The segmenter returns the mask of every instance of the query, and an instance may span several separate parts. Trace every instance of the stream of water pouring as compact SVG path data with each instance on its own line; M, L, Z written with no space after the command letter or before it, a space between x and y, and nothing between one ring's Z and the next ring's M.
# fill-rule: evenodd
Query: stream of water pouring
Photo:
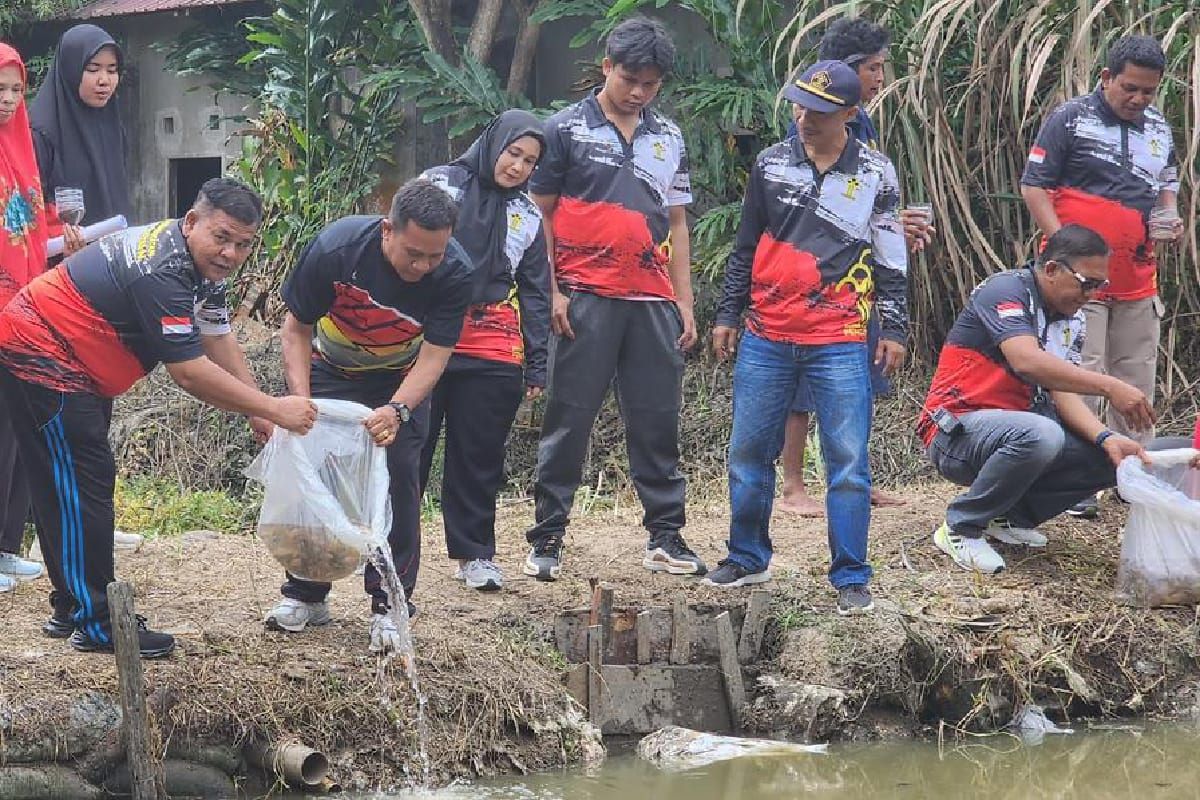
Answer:
M416 667L416 655L411 633L406 594L395 569L389 546L385 543L371 548L370 559L380 573L382 585L388 597L389 605L388 615L399 633L400 643L398 650L386 652L379 656L376 675L383 702L390 712L395 709L389 693L388 667L394 658L399 657L417 702L416 716L421 766L420 788L428 788L431 781L431 767L427 748L428 734L425 711L428 699L420 687ZM400 717L393 714L396 727L400 730Z

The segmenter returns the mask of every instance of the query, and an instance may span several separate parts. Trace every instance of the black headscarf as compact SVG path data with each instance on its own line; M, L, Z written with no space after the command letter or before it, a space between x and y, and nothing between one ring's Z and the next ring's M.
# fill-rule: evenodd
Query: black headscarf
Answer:
M84 223L101 221L117 214L132 215L124 146L125 140L115 97L99 110L86 105L78 94L86 64L105 46L114 47L120 64L124 57L110 34L95 25L81 24L71 28L63 34L44 82L30 106L30 120L46 200L53 203L55 186L68 186L83 189L86 210Z
M473 178L465 184L458 212L458 220L455 226L455 238L468 252L480 281L484 282L500 268L507 270L505 258L505 244L507 232L507 201L524 190L525 184L511 188L503 188L495 182L495 166L500 156L511 143L526 136L536 139L545 151L545 141L541 122L532 113L512 108L492 120L468 150L451 164L467 170Z

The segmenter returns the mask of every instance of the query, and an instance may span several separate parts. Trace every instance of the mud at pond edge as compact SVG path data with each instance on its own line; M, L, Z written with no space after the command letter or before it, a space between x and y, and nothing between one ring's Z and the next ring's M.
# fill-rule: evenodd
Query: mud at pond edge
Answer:
M933 484L909 492L909 506L874 514L871 547L877 611L864 618L837 618L825 573L828 556L823 523L778 516L771 532L776 548L773 608L762 659L747 668L747 733L808 741L856 740L916 736L995 730L1024 702L1038 702L1054 717L1145 715L1186 716L1196 713L1196 616L1191 609L1138 610L1116 605L1112 599L1122 508L1107 505L1101 525L1058 520L1044 528L1052 541L1044 552L1004 549L1009 570L986 580L951 568L927 540L951 488ZM379 664L366 648L369 608L356 577L337 582L331 601L333 623L295 635L266 632L260 620L277 599L282 573L253 536L151 538L139 553L120 553L117 573L138 589L138 610L180 640L178 656L145 665L152 709L167 741L238 746L246 737L295 735L329 756L333 778L346 789L401 785L420 774L411 709L400 673L388 685L398 701L390 713L380 703ZM500 514L498 560L506 575L505 590L492 596L472 592L455 580L436 525L425 532L425 555L416 601L422 612L414 631L422 686L429 698L430 752L437 784L461 777L576 766L598 755L596 735L562 687L563 659L551 645L556 613L588 604L592 577L615 586L617 604L663 608L681 591L695 604L741 605L750 595L641 570L640 510L632 504L579 518L568 536L564 579L544 585L519 575L529 508L513 506ZM80 726L79 704L116 702L116 679L111 659L74 653L62 642L41 637L48 587L43 579L0 597L7 632L0 648L0 749L5 767L36 760L69 766L98 786L120 765L111 740L112 720ZM693 509L687 540L709 564L722 556L729 518L721 508Z

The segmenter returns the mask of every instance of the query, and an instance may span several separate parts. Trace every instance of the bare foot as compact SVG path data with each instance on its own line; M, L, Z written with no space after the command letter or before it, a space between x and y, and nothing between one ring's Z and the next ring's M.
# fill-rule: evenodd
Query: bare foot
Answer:
M897 507L906 505L907 501L901 498L888 494L876 489L872 489L870 502L872 506L881 507Z
M802 517L817 518L825 516L825 508L824 503L812 497L803 491L792 493L785 493L776 504L777 508L783 511L795 514Z

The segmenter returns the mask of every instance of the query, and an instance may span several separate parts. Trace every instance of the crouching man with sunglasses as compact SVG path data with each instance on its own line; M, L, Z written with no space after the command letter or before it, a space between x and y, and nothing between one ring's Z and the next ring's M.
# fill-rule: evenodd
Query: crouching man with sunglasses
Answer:
M917 425L932 462L944 478L968 488L950 503L944 522L933 534L934 543L962 568L988 574L999 572L1006 564L987 539L1018 546L1043 547L1047 540L1035 527L1099 491L1116 485L1115 465L1130 454L1147 459L1140 443L1105 427L1080 396L1105 397L1134 430L1149 429L1155 421L1146 393L1113 377L1080 368L1084 331L1082 307L1108 285L1109 247L1097 232L1072 223L1053 233L1035 264L992 276L977 287L947 337L931 387Z

